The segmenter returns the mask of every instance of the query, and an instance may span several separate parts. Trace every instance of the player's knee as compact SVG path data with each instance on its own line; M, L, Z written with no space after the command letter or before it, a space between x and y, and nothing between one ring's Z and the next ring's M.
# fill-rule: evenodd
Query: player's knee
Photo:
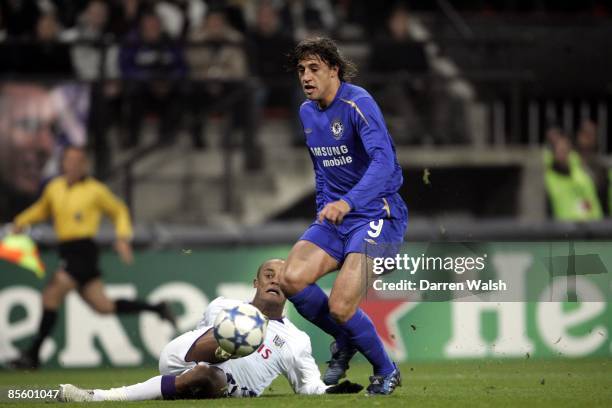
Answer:
M97 302L93 302L92 301L91 306L97 313L104 314L111 314L115 312L115 307L113 302L109 301L99 301Z
M297 293L301 290L308 285L299 269L293 267L288 265L284 270L281 276L280 283L282 289L286 296L291 296Z
M63 292L48 287L43 291L42 296L42 304L45 309L56 309L60 306L64 299Z
M329 302L330 315L336 322L341 323L346 323L354 315L356 311L356 307L349 302L342 299L335 299L331 298Z

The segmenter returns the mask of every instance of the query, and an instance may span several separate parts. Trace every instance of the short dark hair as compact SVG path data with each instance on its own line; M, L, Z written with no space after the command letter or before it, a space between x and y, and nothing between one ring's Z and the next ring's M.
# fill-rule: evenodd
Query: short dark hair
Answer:
M357 68L355 64L343 56L339 50L337 44L331 39L324 37L314 37L300 41L289 56L289 66L291 70L295 69L300 61L308 57L317 56L330 67L338 67L338 76L341 81L349 81L357 75Z

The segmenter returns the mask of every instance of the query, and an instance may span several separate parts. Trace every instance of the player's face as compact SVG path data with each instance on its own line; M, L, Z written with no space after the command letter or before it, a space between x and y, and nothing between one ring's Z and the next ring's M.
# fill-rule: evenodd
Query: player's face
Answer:
M297 68L300 84L306 97L311 100L322 102L326 105L332 101L339 85L338 74L338 67L330 67L317 56L311 56L299 61Z
M254 282L254 287L257 289L255 297L274 304L282 304L285 302L286 298L280 287L280 275L285 263L285 261L279 259L275 259L266 262L262 267L257 278Z
M87 159L86 155L82 150L73 148L65 151L62 164L63 168L63 172L69 182L73 182L77 181L83 177L87 174Z

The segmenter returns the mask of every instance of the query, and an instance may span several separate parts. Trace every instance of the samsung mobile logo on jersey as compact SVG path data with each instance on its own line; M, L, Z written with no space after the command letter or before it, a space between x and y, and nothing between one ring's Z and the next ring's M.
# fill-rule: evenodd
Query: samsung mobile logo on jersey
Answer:
M342 145L338 146L333 146L311 147L310 149L314 157L322 157L339 156L323 160L322 163L323 167L327 167L340 166L352 163L352 157L349 155L345 155L350 151L346 145Z
M348 154L348 147L345 145L341 145L339 146L333 146L311 147L310 149L312 153L315 157L324 157L337 155Z

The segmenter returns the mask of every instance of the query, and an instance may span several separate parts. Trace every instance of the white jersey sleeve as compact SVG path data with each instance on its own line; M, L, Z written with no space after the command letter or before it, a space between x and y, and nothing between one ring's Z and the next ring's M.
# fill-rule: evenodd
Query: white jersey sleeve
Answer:
M312 355L311 343L309 338L304 332L300 342L300 345L293 350L291 361L288 360L285 375L292 387L295 393L300 394L313 395L324 394L328 386L324 384L320 377L320 372L316 363Z

